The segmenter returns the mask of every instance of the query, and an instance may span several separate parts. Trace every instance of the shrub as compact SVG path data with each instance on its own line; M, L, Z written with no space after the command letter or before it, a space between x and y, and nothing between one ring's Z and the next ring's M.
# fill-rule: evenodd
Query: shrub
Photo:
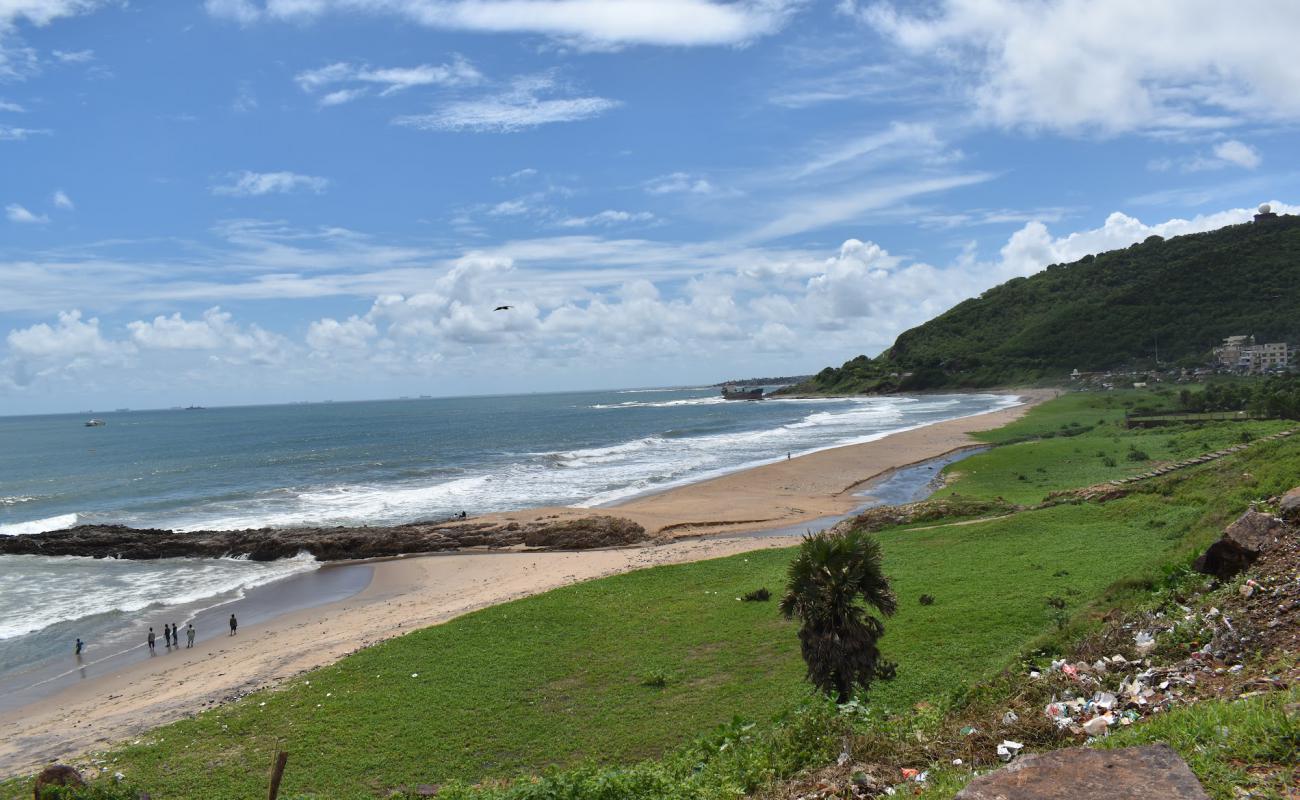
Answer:
M750 592L742 596L741 600L748 602L758 601L759 602L765 602L770 600L771 594L767 587L763 587Z

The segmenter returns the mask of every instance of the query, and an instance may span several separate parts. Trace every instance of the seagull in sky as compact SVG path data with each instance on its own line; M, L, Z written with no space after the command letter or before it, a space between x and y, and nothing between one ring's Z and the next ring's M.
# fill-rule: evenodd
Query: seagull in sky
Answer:
M494 307L494 311L503 311L513 309L513 306L509 305L502 305L495 308Z

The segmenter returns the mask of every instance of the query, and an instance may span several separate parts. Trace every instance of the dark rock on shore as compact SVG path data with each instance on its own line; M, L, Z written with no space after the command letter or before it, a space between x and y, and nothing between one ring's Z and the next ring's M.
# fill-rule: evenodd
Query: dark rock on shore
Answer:
M0 537L0 554L66 556L143 560L183 557L246 557L255 561L270 561L308 553L321 561L378 558L409 554L445 552L474 547L503 548L523 546L564 550L634 544L648 538L643 527L623 518L595 516L575 520L499 523L476 521L435 522L375 527L318 527L180 532L162 529L138 529L120 525L87 525L53 532Z
M645 528L627 519L609 516L593 516L554 524L529 530L523 537L526 546L558 549L586 549L633 544L647 539Z
M1279 503L1279 512L1282 519L1292 523L1300 523L1300 488L1294 488L1283 495Z
M1222 580L1229 579L1250 567L1261 554L1273 547L1286 532L1286 525L1276 517L1256 511L1247 511L1223 531L1221 539L1213 544L1196 561L1193 566L1197 571L1214 576Z

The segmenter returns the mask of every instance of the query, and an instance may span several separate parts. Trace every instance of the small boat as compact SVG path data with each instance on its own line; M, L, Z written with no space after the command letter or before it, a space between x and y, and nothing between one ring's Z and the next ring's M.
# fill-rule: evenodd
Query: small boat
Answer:
M106 424L103 420L99 419L90 419L84 423L84 427L96 427L105 426Z
M724 386L721 392L721 396L726 400L762 400L764 396L763 387Z

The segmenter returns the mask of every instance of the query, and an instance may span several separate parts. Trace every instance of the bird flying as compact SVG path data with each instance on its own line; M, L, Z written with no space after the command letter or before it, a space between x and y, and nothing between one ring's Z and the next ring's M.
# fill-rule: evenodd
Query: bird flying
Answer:
M510 305L502 305L495 308L494 307L494 311L502 311L509 310L514 307Z

